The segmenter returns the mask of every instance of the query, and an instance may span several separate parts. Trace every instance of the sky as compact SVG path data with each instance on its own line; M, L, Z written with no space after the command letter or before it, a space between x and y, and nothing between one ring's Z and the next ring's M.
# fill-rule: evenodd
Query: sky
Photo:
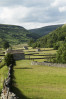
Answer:
M32 29L41 27L49 25L62 24L66 23L66 0L0 0L0 24L4 24L17 25L21 26L27 29Z

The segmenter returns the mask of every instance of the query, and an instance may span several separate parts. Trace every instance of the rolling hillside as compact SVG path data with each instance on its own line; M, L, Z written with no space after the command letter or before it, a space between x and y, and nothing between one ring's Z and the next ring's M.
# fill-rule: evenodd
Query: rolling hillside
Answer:
M61 25L47 26L47 27L43 27L44 28L36 29L36 31L35 30L27 30L24 28L20 26L16 26L16 25L5 25L5 24L0 24L0 39L2 39L8 41L10 44L20 44L20 43L25 43L25 42L28 42L31 38L35 40L37 40L39 38L44 35L48 34L51 31L55 30L56 28L60 27ZM32 31L34 31L32 32ZM34 33L33 33L34 32ZM1 41L1 40L0 41Z
M24 28L20 26L10 25L6 25L0 24L0 38L6 40L11 44L17 44L27 42L30 38L37 39L39 36L38 35L34 33L34 36L33 33L30 32Z
M50 26L46 26L41 28L33 29L29 30L30 32L40 34L38 35L42 36L46 35L59 27L63 26L61 25L52 25Z
M51 32L47 35L44 36L40 38L34 43L36 46L43 47L52 47L57 44L57 46L63 44L61 43L66 42L66 24L64 25L63 26L58 28L55 30Z

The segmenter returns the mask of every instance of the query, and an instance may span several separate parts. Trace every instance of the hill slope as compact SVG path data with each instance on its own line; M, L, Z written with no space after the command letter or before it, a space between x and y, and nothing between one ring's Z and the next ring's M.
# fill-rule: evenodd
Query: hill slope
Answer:
M24 28L20 26L10 25L6 25L0 24L0 38L3 39L7 40L10 44L17 44L25 42L27 42L30 38L37 39L39 36L36 34L33 35L33 33L31 33L27 30Z
M47 35L47 34L56 29L59 27L63 26L61 25L53 25L49 26L46 26L41 28L33 29L29 30L30 32L39 34L41 36Z
M64 26L60 27L53 31L49 33L49 34L42 37L35 42L35 45L38 45L40 47L53 47L55 43L56 44L61 44L64 40L66 43L66 25L62 25Z

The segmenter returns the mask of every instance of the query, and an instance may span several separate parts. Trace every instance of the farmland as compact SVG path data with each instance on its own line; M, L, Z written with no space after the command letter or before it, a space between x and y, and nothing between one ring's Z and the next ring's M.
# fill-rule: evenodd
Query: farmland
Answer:
M13 83L14 81L13 89L12 89L20 98L20 99L24 98L22 99L65 99L66 97L66 68L60 67L54 67L35 65L31 65L32 60L33 61L37 61L40 62L47 61L49 60L48 55L51 57L52 55L56 53L56 50L55 50L48 48L41 48L41 51L37 52L36 49L29 48L29 50L24 50L25 56L25 60L22 60L16 61L16 66L14 68L14 76Z

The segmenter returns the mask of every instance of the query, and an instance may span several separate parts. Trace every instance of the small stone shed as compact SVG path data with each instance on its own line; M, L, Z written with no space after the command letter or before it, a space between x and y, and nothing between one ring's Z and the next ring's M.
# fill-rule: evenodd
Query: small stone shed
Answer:
M7 54L8 53L13 54L15 60L20 60L25 59L25 55L22 49L17 50L7 49L8 50L4 53Z
M26 50L28 50L28 47L26 46L22 47Z
M35 50L37 51L37 52L41 50L39 48Z

